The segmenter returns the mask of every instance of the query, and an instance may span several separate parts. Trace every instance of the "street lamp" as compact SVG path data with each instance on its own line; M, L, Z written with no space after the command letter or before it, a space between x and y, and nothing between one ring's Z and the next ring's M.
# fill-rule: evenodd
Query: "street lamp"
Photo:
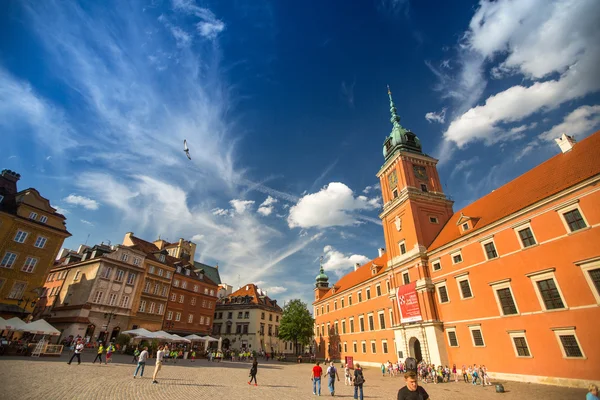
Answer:
M117 314L112 311L110 312L104 313L104 317L109 319L108 320L106 325L106 329L105 331L106 335L105 340L110 341L109 332L109 325L111 321Z
M27 307L29 304L33 307L35 307L36 302L36 298L32 298L26 297L27 298L22 298L17 301L17 305L22 309L22 313L23 315L27 314ZM23 302L25 302L25 303L24 307L20 307Z

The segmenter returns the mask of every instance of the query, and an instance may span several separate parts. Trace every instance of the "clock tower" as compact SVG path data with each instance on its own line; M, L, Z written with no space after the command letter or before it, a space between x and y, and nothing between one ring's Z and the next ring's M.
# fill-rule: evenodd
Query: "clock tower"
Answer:
M447 198L443 192L436 166L438 160L422 152L420 139L412 132L402 126L388 86L392 128L390 135L384 140L383 149L384 163L377 175L380 180L384 206L380 217L383 224L386 247L389 253L390 266L398 265L406 254L418 249L422 252L429 246L447 221L453 215L452 206L453 202Z

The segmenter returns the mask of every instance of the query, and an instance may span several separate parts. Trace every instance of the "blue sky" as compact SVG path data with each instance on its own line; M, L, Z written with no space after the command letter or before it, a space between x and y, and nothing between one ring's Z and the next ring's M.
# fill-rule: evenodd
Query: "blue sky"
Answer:
M418 134L425 152L440 159L439 171L447 193L455 200L455 211L559 152L552 139L564 131L581 139L600 127L600 25L600 4L596 0L558 1L383 1L220 1L164 0L104 2L9 1L0 16L0 166L21 173L20 188L35 187L68 217L68 229L74 234L64 245L72 249L81 243L120 242L128 230L145 239L189 237L198 244L197 259L210 264L219 263L224 280L235 286L254 281L280 300L299 297L309 302L321 254L333 282L356 263L372 259L383 244L383 233L378 217L381 201L376 174L383 162L382 143L391 130L386 84L390 85L403 125ZM182 139L188 140L192 162L182 152Z

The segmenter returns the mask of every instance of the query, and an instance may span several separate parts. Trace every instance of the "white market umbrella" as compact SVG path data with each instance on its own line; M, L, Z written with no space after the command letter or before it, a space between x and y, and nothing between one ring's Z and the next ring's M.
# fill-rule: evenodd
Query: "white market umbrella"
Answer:
M191 343L191 340L188 339L180 336L176 334L172 334L169 336L172 336L174 341L178 342Z
M26 324L24 324L21 328L22 331L36 334L58 336L56 335L60 335L60 331L54 328L53 326L43 319L42 319Z
M220 352L222 351L222 338L221 336L218 340L218 347L217 351Z
M175 338L170 334L166 332L161 330L161 331L152 332L154 338L166 340L175 341Z
M191 341L197 341L204 340L204 338L199 336L195 334L192 334L185 337L185 338Z
M142 338L151 337L152 334L153 333L143 328L137 328L139 329L130 330L122 332L122 333L134 336Z
M221 340L214 338L213 338L209 336L204 336L206 337L201 338L207 342L217 342Z
M21 328L26 324L22 320L17 317L13 317L0 323L0 330L11 330L15 331L21 330Z

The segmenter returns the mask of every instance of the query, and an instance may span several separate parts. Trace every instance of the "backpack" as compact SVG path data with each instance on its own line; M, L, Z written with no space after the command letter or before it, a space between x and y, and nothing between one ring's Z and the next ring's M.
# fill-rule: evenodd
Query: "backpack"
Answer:
M407 358L405 363L407 371L413 371L417 369L417 366L416 359L412 357L408 357L410 358Z
M330 367L329 369L329 373L330 377L335 378L336 374L336 370L335 367Z
M357 370L358 374L357 372L355 379L354 380L354 385L357 386L362 385L365 381L364 377L361 370Z

